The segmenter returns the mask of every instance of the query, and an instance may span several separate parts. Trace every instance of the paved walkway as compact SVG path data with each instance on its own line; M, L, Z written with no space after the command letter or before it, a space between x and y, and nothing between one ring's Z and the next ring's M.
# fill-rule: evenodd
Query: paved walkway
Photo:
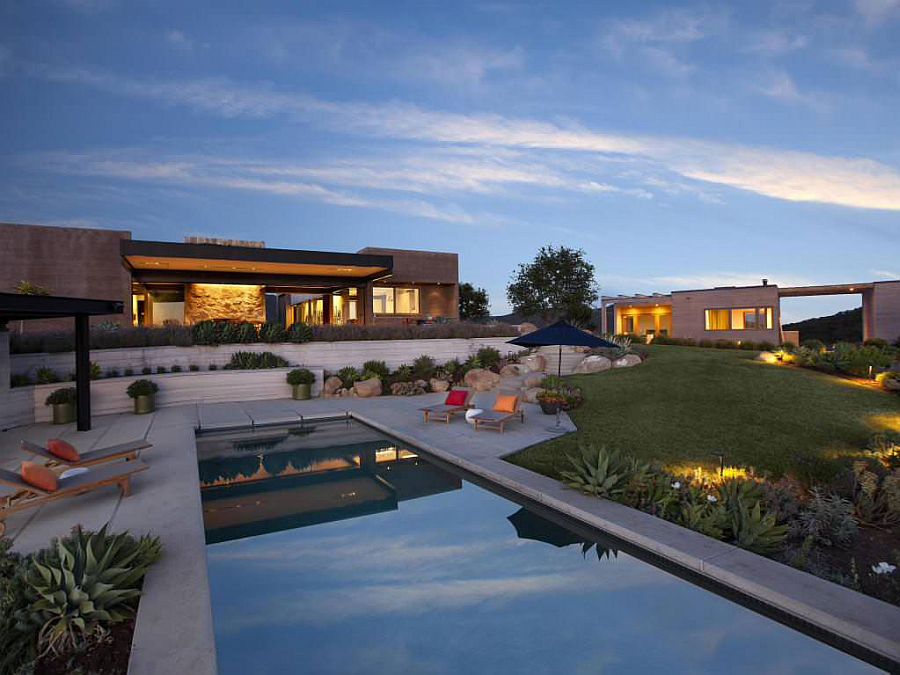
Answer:
M96 528L109 520L115 530L151 531L162 536L166 555L147 577L137 623L130 670L131 674L189 672L196 675L215 672L215 656L194 435L194 428L210 429L282 422L352 411L354 417L417 446L443 460L586 523L722 586L738 591L806 625L812 632L828 632L834 642L860 650L886 667L900 662L900 609L823 580L616 503L590 498L563 488L561 483L505 462L502 457L558 435L551 428L554 418L542 415L536 406L526 406L526 424L509 424L507 433L477 432L460 420L450 424L424 424L416 408L442 399L440 394L406 398L286 400L180 406L142 417L120 415L96 419L96 430L84 434L43 424L0 434L0 463L12 467L19 459L14 450L21 437L38 442L59 435L86 449L144 436L155 446L143 456L151 468L136 478L134 496L120 501L110 490L63 504L49 505L36 514L9 519L9 529L18 550L33 550L79 523ZM564 428L575 429L564 416Z

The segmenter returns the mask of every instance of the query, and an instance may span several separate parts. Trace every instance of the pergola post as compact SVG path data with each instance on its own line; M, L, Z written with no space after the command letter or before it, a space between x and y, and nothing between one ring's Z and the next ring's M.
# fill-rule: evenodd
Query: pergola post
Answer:
M77 431L89 431L91 427L90 359L90 328L88 315L75 315L75 354L76 368L75 373L77 397Z

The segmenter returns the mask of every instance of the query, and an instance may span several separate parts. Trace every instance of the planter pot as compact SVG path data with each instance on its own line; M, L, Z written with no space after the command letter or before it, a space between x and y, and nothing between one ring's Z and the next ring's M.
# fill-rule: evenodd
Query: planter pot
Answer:
M53 424L65 424L74 422L76 417L76 408L75 403L52 404Z
M151 394L147 395L137 396L134 400L134 413L139 415L151 413L155 411L155 394Z
M545 415L554 415L561 410L562 405L558 402L542 401L539 404L542 411Z
M295 400L307 400L311 398L311 384L300 384L298 385L292 385L292 398Z

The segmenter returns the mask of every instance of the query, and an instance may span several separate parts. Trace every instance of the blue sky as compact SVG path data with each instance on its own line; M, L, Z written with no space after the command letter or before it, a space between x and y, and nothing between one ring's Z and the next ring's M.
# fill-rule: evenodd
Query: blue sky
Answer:
M764 276L781 285L900 278L900 0L792 1L769 3L420 3L256 2L247 4L138 2L110 0L38 0L0 5L0 221L131 229L135 237L180 241L188 233L263 240L270 246L353 251L367 245L458 251L462 278L489 289L494 311L506 311L505 285L515 267L548 243L585 248L605 293L642 292L757 282ZM852 297L786 303L786 321L858 305Z

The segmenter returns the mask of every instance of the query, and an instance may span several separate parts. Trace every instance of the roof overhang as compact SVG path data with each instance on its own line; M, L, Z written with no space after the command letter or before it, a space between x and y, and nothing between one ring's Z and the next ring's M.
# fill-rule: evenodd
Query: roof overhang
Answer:
M779 288L778 293L780 297L802 297L832 295L853 294L858 294L870 290L874 288L874 282L851 284L837 284Z
M360 254L231 246L212 244L188 244L132 240L121 240L120 249L124 264L132 270L133 278L140 281L175 282L240 283L274 285L321 284L332 287L337 279L348 283L360 283L389 275L393 267L393 258L388 255Z
M59 318L69 318L77 316L93 316L117 314L123 313L124 306L122 301L75 298L52 296L0 293L0 324L9 321L14 321Z

